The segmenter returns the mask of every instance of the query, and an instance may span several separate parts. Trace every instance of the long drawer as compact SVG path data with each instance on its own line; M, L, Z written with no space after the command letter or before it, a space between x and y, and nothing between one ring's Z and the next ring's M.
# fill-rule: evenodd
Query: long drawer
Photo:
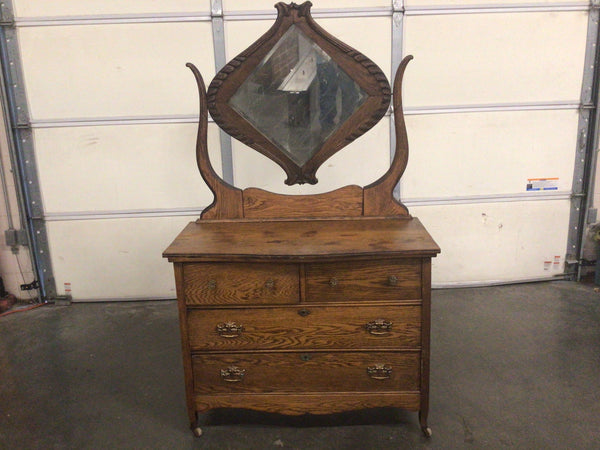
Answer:
M265 304L284 304L297 303L299 299L299 266L295 264L272 264L268 263L260 264L238 263L193 263L184 265L184 292L186 304L190 305Z
M279 353L213 354L194 355L193 359L194 389L196 394L235 393L306 392L364 392L419 391L419 352L354 352L320 353L316 352L298 353L279 352Z
M403 259L405 260L325 263L307 264L305 269L306 277L306 301L310 302L369 301L383 301L412 300L421 298L421 261L417 259Z
M227 351L265 349L308 349L312 348L329 349L419 349L421 336L421 305L373 306L298 306L291 307L254 308L238 309L191 309L187 311L189 340L192 351Z

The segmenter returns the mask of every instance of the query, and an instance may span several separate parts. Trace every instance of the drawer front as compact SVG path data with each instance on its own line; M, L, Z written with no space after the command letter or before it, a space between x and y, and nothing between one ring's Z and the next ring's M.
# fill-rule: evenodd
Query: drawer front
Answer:
M193 357L194 388L196 394L211 394L235 392L242 393L303 392L366 392L419 391L419 360L420 352L361 352L313 353L301 353L213 354L209 355L197 355Z
M337 301L386 301L416 299L421 299L421 260L416 258L402 260L307 264L306 269L306 301L320 302Z
M295 307L254 308L240 309L193 309L188 311L188 333L191 349L195 351L226 351L262 349L309 349L313 348L328 349L420 349L421 308L419 305L391 306L367 306L345 307L299 305Z
M186 304L191 305L260 304L282 304L297 303L299 299L299 266L292 264L257 264L235 263L211 264L191 263L184 265L184 289Z

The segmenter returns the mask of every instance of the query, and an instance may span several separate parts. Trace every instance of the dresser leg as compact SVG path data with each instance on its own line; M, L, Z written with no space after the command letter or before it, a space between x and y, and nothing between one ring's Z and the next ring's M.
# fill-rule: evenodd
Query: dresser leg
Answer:
M190 427L195 437L200 437L202 434L202 429L199 425L199 418L197 413L194 413L194 418L191 422L191 423Z
M426 438L430 438L432 436L432 432L431 428L428 427L427 422L427 412L423 411L419 411L419 420L421 429L423 433Z

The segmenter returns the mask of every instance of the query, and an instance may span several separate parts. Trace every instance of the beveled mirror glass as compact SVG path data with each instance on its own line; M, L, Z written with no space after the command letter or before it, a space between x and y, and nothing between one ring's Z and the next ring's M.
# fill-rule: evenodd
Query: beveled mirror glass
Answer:
M362 105L367 95L329 55L298 28L292 25L244 82L239 87L229 101L230 106L252 124L256 129L300 166L304 165L321 147L326 140Z

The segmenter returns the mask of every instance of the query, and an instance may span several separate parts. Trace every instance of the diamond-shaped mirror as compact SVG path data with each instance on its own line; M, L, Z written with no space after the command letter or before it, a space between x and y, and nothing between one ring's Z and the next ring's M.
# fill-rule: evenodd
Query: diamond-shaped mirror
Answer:
M317 183L316 170L332 155L374 126L384 115L390 103L391 92L387 79L378 66L359 52L330 35L313 20L310 14L310 1L301 5L277 3L278 16L274 25L257 41L230 62L215 76L207 92L208 108L215 122L229 134L266 156L281 166L287 174L286 184Z
M311 40L297 27L292 25L237 90L229 101L230 105L278 148L284 152L299 166L303 166L322 146L327 139L363 104L367 95L361 88L327 53Z

